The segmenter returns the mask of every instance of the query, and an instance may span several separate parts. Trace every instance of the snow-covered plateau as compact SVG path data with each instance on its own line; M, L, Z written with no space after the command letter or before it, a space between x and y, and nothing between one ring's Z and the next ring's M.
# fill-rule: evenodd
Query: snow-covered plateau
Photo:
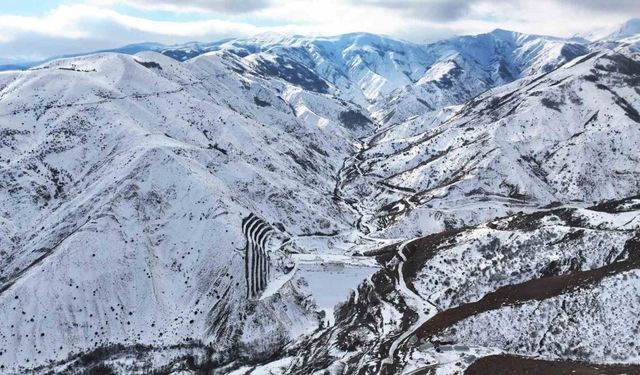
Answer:
M640 110L640 21L632 20L616 29L567 39L501 30L422 45L364 33L325 37L263 35L252 38L172 46L144 44L113 51L52 60L25 70L0 72L0 374L507 374L532 369L533 373L640 374Z

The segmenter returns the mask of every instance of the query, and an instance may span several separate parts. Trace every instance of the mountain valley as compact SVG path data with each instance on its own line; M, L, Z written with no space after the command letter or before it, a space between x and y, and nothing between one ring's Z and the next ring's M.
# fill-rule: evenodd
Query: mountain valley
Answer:
M263 35L252 38L176 46L148 45L53 60L25 69L0 72L0 314L0 374L444 374L513 373L528 367L584 372L594 366L613 373L640 373L640 345L637 341L640 276L640 36L633 20L598 40L530 35L505 30L420 44L364 33L325 37Z

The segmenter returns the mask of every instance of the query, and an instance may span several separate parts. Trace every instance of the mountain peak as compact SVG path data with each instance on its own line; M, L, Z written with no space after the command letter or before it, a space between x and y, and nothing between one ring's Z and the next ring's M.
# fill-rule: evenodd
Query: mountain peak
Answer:
M517 33L517 32L510 30L500 28L496 28L490 32L488 33L491 34L496 34L501 35L499 34L512 35Z
M535 38L549 40L564 41L569 40L564 38L560 37L541 34L533 34L500 28L496 28L490 32L481 35L488 35L496 39L519 40L527 40L531 38Z
M624 23L612 34L608 37L623 38L628 37L633 35L640 34L640 18L632 18Z
M621 24L611 26L601 27L582 34L577 34L576 37L583 38L589 41L595 42L600 41L608 41L627 38L635 35L640 34L640 18L632 18Z

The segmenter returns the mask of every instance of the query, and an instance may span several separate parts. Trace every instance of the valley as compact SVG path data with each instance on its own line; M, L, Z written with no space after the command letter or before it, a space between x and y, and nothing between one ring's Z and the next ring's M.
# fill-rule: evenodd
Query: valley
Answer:
M640 62L637 36L620 35L591 42L499 30L421 45L362 32L325 38L265 36L195 46L150 47L133 55L109 52L57 59L27 70L0 72L0 315L0 373L56 374L185 373L242 374L438 374L511 373L524 367L590 374L594 371L638 373L640 350L634 338L637 333L640 167L637 152L640 146Z

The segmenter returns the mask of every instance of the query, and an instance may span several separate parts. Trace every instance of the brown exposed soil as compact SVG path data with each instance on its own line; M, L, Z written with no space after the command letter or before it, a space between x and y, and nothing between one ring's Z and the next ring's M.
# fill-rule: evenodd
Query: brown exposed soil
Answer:
M518 284L508 285L486 295L479 301L462 305L439 313L422 325L417 331L418 338L422 339L431 337L462 320L477 314L492 310L498 309L506 305L514 305L533 300L542 300L557 296L578 288L592 285L609 276L640 267L640 241L637 237L626 242L625 251L628 255L626 260L618 261L599 268L586 271L579 271L564 275L550 276L532 280Z
M583 362L569 361L552 361L529 358L510 355L495 355L482 358L473 363L464 373L466 375L548 375L604 375L625 374L629 375L640 374L640 365L605 365L591 364Z
M437 252L450 247L454 245L457 234L463 231L462 229L454 230L437 233L423 237L407 244L404 250L404 255L407 259L403 266L403 272L406 285L415 293L417 293L413 285L413 281L418 273L430 259L434 257Z

